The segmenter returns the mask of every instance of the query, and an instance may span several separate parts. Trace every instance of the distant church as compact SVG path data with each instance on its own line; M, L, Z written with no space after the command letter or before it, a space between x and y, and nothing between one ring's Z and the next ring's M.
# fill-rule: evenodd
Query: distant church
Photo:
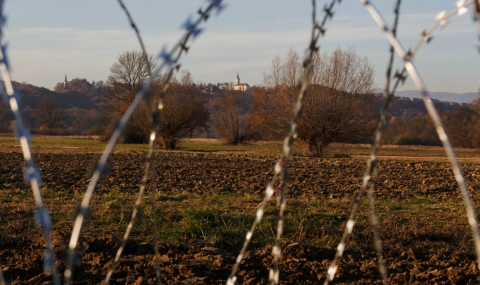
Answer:
M243 91L250 91L251 87L246 83L240 83L240 80L239 75L237 72L236 84L234 86L234 90Z

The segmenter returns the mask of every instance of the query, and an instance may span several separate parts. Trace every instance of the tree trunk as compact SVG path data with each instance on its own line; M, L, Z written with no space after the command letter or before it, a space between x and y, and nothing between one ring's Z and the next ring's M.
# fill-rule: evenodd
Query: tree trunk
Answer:
M173 150L176 148L176 144L177 140L175 138L163 137L161 139L160 147L165 150Z
M329 144L325 142L324 142L320 139L313 137L308 140L309 151L311 152L312 156L321 157L323 157L325 147Z

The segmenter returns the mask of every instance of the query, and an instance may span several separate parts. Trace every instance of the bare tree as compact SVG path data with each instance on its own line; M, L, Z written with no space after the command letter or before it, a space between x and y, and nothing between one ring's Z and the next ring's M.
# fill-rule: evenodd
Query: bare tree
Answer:
M67 117L65 110L59 106L56 102L54 98L50 97L46 97L41 101L37 104L34 110L34 114L37 119L37 124L42 125L48 128L60 127L61 125Z
M117 57L117 61L110 68L111 73L108 77L106 84L108 87L108 92L103 92L105 97L119 100L128 105L132 102L138 92L147 80L155 67L155 63L152 55L145 57L141 51L127 51L122 53Z
M332 54L324 53L315 57L313 63L313 71L309 79L310 86L305 97L302 115L298 123L298 137L308 143L310 151L315 155L323 155L324 149L332 142L351 141L369 134L373 125L372 109L374 105L374 97L370 95L373 84L374 70L367 58L358 56L353 49L345 51L337 49ZM272 63L272 73L265 75L265 82L272 95L270 112L275 119L273 128L286 128L292 115L292 104L298 93L297 85L300 79L301 58L291 50L283 62L277 56Z
M105 135L106 138L113 133L114 126L126 110L149 77L155 67L155 63L152 56L145 57L141 51L126 51L118 55L117 60L110 68L110 74L102 89L103 107L103 117L104 121L109 122ZM146 106L140 106L133 115L131 120L128 124L124 134L124 143L143 143L148 141L150 121L150 113L148 103L142 103Z

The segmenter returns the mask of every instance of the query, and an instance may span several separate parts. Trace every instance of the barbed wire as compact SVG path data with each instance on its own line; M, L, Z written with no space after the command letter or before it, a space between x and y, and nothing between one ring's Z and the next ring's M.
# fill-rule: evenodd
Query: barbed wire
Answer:
M130 232L133 228L134 223L139 207L142 202L150 171L154 166L154 151L156 140L156 136L155 127L159 124L153 124L149 140L149 148L144 169L144 174L141 181L141 184L137 198L133 208L131 217L123 237L122 243L118 250L112 265L106 276L104 284L109 284L112 275L117 265L128 240ZM117 0L124 11L129 21L130 25L136 34L138 40L146 63L148 72L150 77L152 76L150 62L139 30L136 25L127 8L124 4L122 0ZM161 285L161 279L157 277L157 283ZM152 179L151 183L155 183L155 179ZM155 213L151 212L154 216Z
M394 29L389 31L378 13L368 0L360 0L369 10L392 44L392 54L387 75L387 87L384 91L385 100L382 111L382 115L375 134L375 140L367 166L367 170L363 180L362 188L364 191L370 181L367 193L371 209L371 222L374 229L374 241L380 264L382 255L376 244L380 239L377 232L378 220L375 213L374 198L374 183L377 167L376 153L381 141L381 131L386 125L386 113L394 93L399 83L404 81L408 72L422 93L426 108L431 116L449 159L464 200L468 218L474 238L477 256L477 262L480 270L480 251L478 227L465 183L454 152L433 104L421 79L411 61L423 43L429 43L435 30L448 24L448 19L456 14L460 15L465 12L464 8L473 3L475 7L475 15L478 26L478 33L480 39L480 14L477 0L457 1L457 8L448 14L439 14L437 23L429 30L422 33L423 39L412 52L405 52L397 41L395 33L398 16L398 11L396 15ZM282 155L274 167L274 176L267 186L264 199L257 210L256 217L251 229L247 232L246 239L227 282L227 284L234 284L236 279L235 274L243 258L245 251L257 225L261 222L266 206L275 192L275 182L281 183L280 207L277 227L276 244L272 249L273 263L269 273L269 281L273 284L278 284L279 280L278 262L281 258L282 245L281 241L284 227L284 212L286 208L286 189L288 182L288 161L291 157L291 150L296 134L296 122L301 113L303 96L308 86L307 80L311 71L311 61L313 54L318 53L317 41L325 32L324 26L327 20L333 17L332 8L337 1L333 0L324 8L325 16L323 21L319 26L315 20L316 10L316 2L312 0L313 12L312 39L310 45L310 58L304 62L305 71L298 98L294 106L294 113L288 136L284 139ZM178 61L182 53L188 51L187 43L190 38L194 38L201 33L200 23L207 20L213 10L222 11L222 0L210 0L210 5L203 11L199 9L199 18L195 23L188 19L184 26L188 34L168 53L165 47L158 56L163 62L154 72L138 94L131 106L137 104L132 108L128 109L111 138L95 170L90 183L86 192L77 216L68 249L67 266L65 273L65 285L71 281L72 265L76 245L90 200L99 178L118 138L133 112L146 94L155 77L165 68L172 74L174 69L179 69ZM20 95L13 90L6 51L6 46L2 45L0 53L0 69L5 86L1 91L6 103L8 102L16 120L14 127L16 136L20 142L27 165L25 169L25 176L33 190L36 205L35 216L37 223L42 227L47 247L44 258L44 270L52 274L53 284L60 284L54 258L53 245L51 239L51 220L41 195L41 180L40 171L32 159L29 132L23 123L20 111ZM141 185L125 235L105 282L107 284L118 262L126 243L147 186L149 171L152 175L151 182L152 216L154 231L154 241L157 282L161 284L158 251L157 220L155 204L156 188L155 181L154 154L158 123L155 119L163 105L161 97L158 104L154 104L153 120L148 153ZM394 48L405 61L404 71L395 73L396 82L392 92L389 91L393 52ZM117 0L125 11L132 27L137 34L145 57L147 57L138 29L122 1ZM3 14L3 0L0 0L0 42L3 37L2 28L5 21ZM349 218L345 231L350 234L356 221ZM5 284L1 267L0 268L0 283ZM336 252L345 250L339 245ZM67 280L67 269L70 274ZM438 123L433 119L438 117ZM380 274L384 277L380 268Z
M477 25L477 34L479 41L480 39L480 7L479 0L473 0L474 8L474 21L476 21ZM480 46L478 46L478 49L480 53Z
M158 136L157 135L160 123L160 113L163 108L162 102L165 94L169 88L169 83L175 69L171 69L167 77L162 83L165 84L157 103L153 97L151 121L152 123L152 129L150 135L149 151L141 184L141 188L132 212L132 216L126 231L122 242L122 246L118 249L114 264L107 275L105 283L108 284L111 276L116 266L128 239L129 233L132 228L140 203L141 203L146 186L149 173L151 172L151 198L153 233L153 239L155 259L157 283L161 284L160 264L159 263L160 256L158 248L158 226L155 202L156 204L156 186L154 157L155 155L154 150ZM145 58L149 65L148 56L141 36L136 24L135 23L128 10L121 0L118 1L125 12L127 16L131 26L135 31ZM179 50L180 54L187 51L188 48ZM199 9L199 13L204 17L206 16ZM150 67L148 67L150 75L151 76ZM185 41L182 45L185 46Z
M148 60L148 55L139 30L130 13L126 6L123 2L122 0L118 0L118 3L125 13L127 17L131 27L134 31L136 35L143 53L145 61L147 65L149 76L152 76L151 72L152 68L151 67L150 60Z
M380 119L375 132L375 139L367 165L367 170L364 176L364 180L370 181L372 174L376 174L377 170L377 161L376 154L380 146L381 141L382 131L387 125L386 115L394 93L399 85L399 83L403 83L406 78L406 67L402 71L395 74L396 81L391 93L389 90L391 70L393 62L393 46L392 46L389 66L387 70L387 80L386 87L384 91L384 102L381 113ZM433 33L440 27L444 27L448 24L447 20L455 15L461 16L467 12L466 7L475 1L457 1L457 7L447 14L443 11L436 17L437 21L430 29L422 31L422 38L411 53L411 59L415 56L424 43L430 43ZM384 264L380 262L381 258L381 244L376 226L372 224L374 231L374 245L376 248L379 262L379 268L384 284L386 281L386 268ZM337 268L334 261L328 271L328 276L325 284L328 284L328 279L333 279ZM354 206L351 212L356 213L363 191L360 191L354 201ZM344 242L347 235L343 234L342 241L337 247L336 260L340 252L342 252L345 246ZM393 36L396 36L399 2L395 9L395 22L392 31ZM374 203L370 200L371 213L374 213ZM354 225L354 219L349 219L347 226ZM373 215L370 220L378 223L378 218ZM369 200L373 198L373 191L370 196L367 191L367 196ZM348 232L348 226L344 232Z
M135 98L122 117L110 139L97 165L80 206L75 222L68 248L67 264L64 275L64 285L70 284L72 276L73 263L76 245L79 237L81 228L89 207L90 200L101 175L104 171L106 162L123 130L126 124L154 81L156 76L165 68L171 71L174 67L179 68L178 61L183 53L188 50L187 44L191 38L194 39L203 31L200 27L201 23L206 22L213 11L221 12L224 7L223 0L208 0L209 4L204 10L200 9L198 12L199 16L196 21L192 21L189 17L183 26L187 30L185 34L177 44L169 51L164 47L157 56L161 61L160 65L156 68L148 80L137 94ZM162 102L158 104L161 106Z
M422 46L426 43L430 43L433 38L433 34L440 28L444 28L449 24L448 20L456 15L460 16L466 14L466 7L474 3L478 4L477 0L470 0L466 2L463 0L461 0L456 3L457 7L448 13L444 11L440 12L435 18L437 21L432 27L428 29L424 29L421 33L422 39L418 42L413 51L408 51L412 60L415 57ZM405 67L403 67L401 72L397 71L395 74L396 81L392 89L392 93L395 93L400 84L400 83L404 83L407 77L407 71ZM479 34L480 32L480 27L479 28ZM480 25L480 20L478 24Z
M391 76L394 60L394 49L392 45L390 48L390 56L386 73L386 85L384 91L384 100L375 132L374 140L369 158L367 160L367 165L365 173L362 180L363 182L361 188L354 198L352 209L340 242L337 247L336 253L327 271L327 275L324 284L327 284L334 279L338 266L338 262L342 256L346 246L346 239L352 232L355 222L355 218L363 195L369 182L370 182L370 188L367 192L369 203L371 209L370 214L370 220L373 228L374 236L374 244L377 254L379 272L381 276L383 283L387 284L387 277L388 275L386 266L383 260L383 251L381 241L378 232L378 218L375 212L374 193L375 182L370 180L378 174L377 163L377 153L381 145L382 133L387 124L387 115L389 107L394 94L390 92L390 86ZM397 0L394 10L395 17L392 32L395 37L399 20L401 0Z
M19 140L22 151L26 164L24 168L24 173L25 179L32 189L36 207L35 206L34 215L36 222L42 229L46 245L46 249L43 258L43 266L44 272L52 275L52 280L55 285L60 284L57 268L55 262L55 255L51 235L52 224L49 212L43 202L43 198L41 193L42 183L41 174L39 169L35 163L33 158L30 144L31 144L30 132L23 122L21 111L21 101L20 94L14 90L11 79L8 57L6 53L7 45L1 43L3 39L3 28L6 22L6 18L3 7L4 1L0 0L0 71L3 83L0 87L0 91L6 104L9 105L15 119L15 123L11 125L17 140ZM3 274L1 278L4 284Z
M141 181L141 187L132 211L132 215L124 235L121 246L119 248L111 268L108 272L104 283L109 284L110 279L117 265L128 240L129 234L133 227L139 207L142 201L146 186L149 174L151 173L151 189L152 193L151 197L153 233L153 244L155 256L155 267L157 280L157 284L161 284L161 280L159 258L160 255L158 249L158 231L155 201L156 194L155 177L155 167L154 162L155 153L154 151L157 139L157 135L160 123L159 116L160 109L163 109L162 105L157 102L155 102L155 97L152 106L152 113L151 118L152 128L149 139L149 149L144 169L144 174ZM139 30L136 25L127 8L121 0L118 0L119 4L126 14L132 28L135 32L143 53L147 66L149 76L152 76L151 71L150 62ZM165 87L160 94L160 102L161 102L165 93L169 87L168 83L172 77L174 69L171 69L168 75L164 81ZM181 49L180 53L187 50Z
M114 271L117 266L122 253L125 247L131 230L132 230L136 216L138 212L138 209L142 201L150 171L150 166L154 163L152 163L154 155L154 151L155 137L150 136L149 145L149 151L147 157L146 164L144 170L144 174L142 178L139 193L135 202L132 213L131 218L128 224L126 231L125 231L121 245L118 250L112 265L106 276L104 284L109 284L112 275ZM154 183L153 179L150 183Z
M477 259L477 268L480 268L480 235L474 209L470 199L468 190L461 170L456 158L455 153L438 113L420 76L412 62L410 54L404 50L400 43L388 28L384 20L374 6L367 0L360 0L370 13L372 17L385 34L390 43L394 48L397 54L404 62L405 67L414 82L421 93L426 108L433 122L439 138L442 143L447 156L450 162L454 175L456 181L459 187L464 203L467 215L469 225L470 225L474 242Z
M151 178L152 182L150 186L150 192L151 204L152 214L153 236L153 243L155 259L155 271L157 280L157 284L161 284L160 260L160 255L158 245L159 238L158 235L158 223L156 211L156 187L155 180L156 182L155 176L156 178L155 171L155 166L156 165L152 164L152 176ZM154 137L154 142L156 140Z
M332 0L329 5L325 6L323 11L325 14L322 21L319 25L316 20L316 1L312 0L312 27L311 38L309 48L309 56L304 62L304 72L299 94L293 108L294 110L290 125L289 133L283 142L283 150L281 155L274 167L274 174L271 180L267 185L264 198L262 202L257 209L255 219L250 229L246 234L246 238L230 274L227 280L227 285L234 285L237 279L236 273L245 254L246 249L253 235L257 225L261 222L265 211L266 204L268 203L275 192L274 186L277 179L283 183L281 193L279 215L277 226L276 243L272 248L273 263L272 267L269 271L269 283L274 284L279 284L279 274L278 263L281 258L282 247L281 242L284 226L284 212L286 208L286 187L288 180L287 163L291 156L291 150L296 135L297 122L302 110L303 99L309 83L310 76L313 66L312 62L314 55L318 53L319 49L317 43L320 37L324 35L326 31L325 26L327 20L333 18L333 6L342 0Z

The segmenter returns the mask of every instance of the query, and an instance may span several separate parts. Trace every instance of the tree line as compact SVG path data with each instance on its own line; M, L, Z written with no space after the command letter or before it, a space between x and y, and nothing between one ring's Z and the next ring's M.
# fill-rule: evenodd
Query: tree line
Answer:
M24 123L31 129L32 133L37 133L51 135L68 135L72 134L93 135L99 135L102 131L100 120L101 116L101 107L99 103L101 99L101 88L89 82L85 79L79 79L77 78L70 81L66 84L62 83L57 84L54 91L26 83L13 82L13 87L20 94L22 103L21 106ZM0 104L0 132L11 132L10 126L13 116L4 104ZM63 89L58 89L60 85Z
M384 132L383 140L384 144L413 145L442 146L430 117L426 114L413 114L408 111L399 116L391 116L389 123ZM440 113L448 134L452 143L455 147L472 148L480 148L480 100L476 99L467 106L460 106L453 110L445 110Z
M253 140L280 140L286 135L293 112L293 107L303 75L304 57L291 49L284 58L277 56L273 58L270 71L265 73L262 86L255 86L248 92L210 88L212 84L195 83L189 71L184 70L175 75L163 74L155 78L146 98L135 112L122 137L124 143L147 143L152 125L152 113L158 114L160 144L167 149L174 149L179 139L187 137L208 137L223 138L228 144L238 144ZM358 56L354 49L343 50L338 49L331 53L323 53L315 56L301 115L297 123L297 137L306 142L311 153L320 157L331 142L360 143L370 143L382 98L372 92L375 72L368 58ZM77 79L56 85L55 92L36 89L30 85L18 84L19 91L30 94L36 106L23 108L33 131L41 133L98 135L107 140L112 133L117 123L157 65L154 58L137 51L128 51L120 54L110 69L110 74L105 82L89 82L84 79ZM405 144L438 145L439 141L434 128L421 103L394 100L383 139L384 144ZM439 108L454 146L463 147L480 147L480 103L478 99L468 106ZM3 106L0 110L0 131L7 131L9 115ZM163 98L161 112L156 112L158 98ZM164 83L170 75L169 84ZM48 94L43 97L36 93Z

